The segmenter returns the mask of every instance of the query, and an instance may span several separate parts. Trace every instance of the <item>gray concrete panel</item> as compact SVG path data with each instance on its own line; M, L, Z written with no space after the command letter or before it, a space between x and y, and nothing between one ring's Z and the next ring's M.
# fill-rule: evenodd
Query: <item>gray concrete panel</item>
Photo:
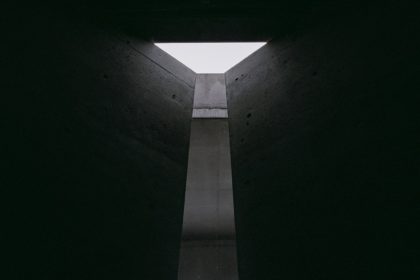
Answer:
M213 109L207 108L204 108L200 109L193 109L193 113L192 117L195 118L228 118L228 113L227 109L219 109L217 108Z
M238 279L237 268L235 228L229 137L227 114L223 118L208 113L215 110L223 110L227 113L226 102L224 75L198 75L195 88L194 105L194 110L207 110L204 115L194 114L191 126L191 132L184 211L183 227L178 279L183 280L210 279L209 280L219 279L234 280ZM195 109L199 107L208 107L205 109Z
M231 176L230 157L229 153L230 149L228 138L229 135L227 119L194 119L191 123L191 133L188 172L187 179L187 189L216 189L231 188Z
M230 150L228 132L228 124L227 120L215 119L211 120L207 119L194 119L191 124L191 134L187 176L187 184L185 198L183 233L183 238L190 239L192 235L197 239L211 239L216 238L220 235L230 239L235 239L231 170L230 163Z
M194 102L193 109L227 109L226 93L226 89L225 78L224 74L198 74L196 80L194 96Z

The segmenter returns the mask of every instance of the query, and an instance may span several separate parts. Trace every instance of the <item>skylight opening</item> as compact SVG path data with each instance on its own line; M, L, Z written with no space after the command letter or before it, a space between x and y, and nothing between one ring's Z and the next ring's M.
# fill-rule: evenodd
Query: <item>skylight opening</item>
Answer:
M167 53L172 56L198 74L209 74L224 73L267 43L264 42L243 42L239 43L155 43L155 45Z

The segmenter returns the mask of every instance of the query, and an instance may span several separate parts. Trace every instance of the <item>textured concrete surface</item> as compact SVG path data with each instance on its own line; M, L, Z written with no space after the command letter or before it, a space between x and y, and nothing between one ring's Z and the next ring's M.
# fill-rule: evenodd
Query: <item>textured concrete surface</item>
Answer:
M418 195L418 118L418 98L413 94L418 88L412 65L415 48L410 42L411 18L407 17L396 24L393 19L394 11L377 10L366 15L359 13L337 18L316 28L309 28L291 36L274 40L226 73L232 158L232 166L240 280L271 279L385 279L410 278L418 273L418 238L414 235L418 230L418 204L414 198Z
M228 118L228 113L227 109L193 109L193 118L211 118L209 119L216 118Z
M228 125L227 119L194 119L192 122L188 169L187 185L186 189L181 250L180 254L178 280L211 279L234 280L238 279L237 259L232 182L230 163L230 155Z
M228 122L226 115L223 120L219 115L214 118L209 114L202 116L194 116L191 125L191 133L186 188L182 236L178 280L213 279L238 280L238 276L233 195ZM225 79L224 75L214 74L197 75L194 96L194 111L199 108L218 109L227 110Z
M186 66L181 63L165 52L158 48L151 42L139 37L134 36L129 34L119 32L115 34L116 37L124 42L130 44L139 54L144 56L152 61L157 65L162 68L167 72L172 74L178 79L184 82L191 87L195 87L195 80L197 75L190 69Z
M182 65L162 62L171 59L143 41L257 41L274 39L266 47L227 74L230 121L236 227L240 279L419 279L418 174L419 159L418 98L418 3L406 1L378 1L246 0L182 1L159 0L150 2L122 0L82 4L77 1L67 4L16 2L15 7L3 5L1 97L2 101L2 175L0 179L2 194L3 279L175 279L177 275L193 89L195 75L182 70Z
M226 89L225 78L224 74L198 74L196 78L193 112L193 118L227 118L228 116L226 96Z
M13 100L10 104L21 104L11 109L7 119L14 142L9 144L8 186L17 201L8 207L11 223L6 232L10 251L6 250L9 261L7 279L175 279L177 274L191 119L195 74L170 57L166 57L164 65L132 43L115 36L113 30L103 30L89 24L60 21L49 24L48 19L37 18L25 27L29 37L20 39L19 55L14 57L14 68L20 75L9 81Z
M185 201L183 228L183 239L235 239L232 186L232 181L230 163L230 153L228 123L226 119L194 119L191 124L191 133Z
M226 89L225 78L224 74L198 74L196 80L194 99L194 109L201 109L205 108L209 109L214 108L225 109L227 108L226 93Z

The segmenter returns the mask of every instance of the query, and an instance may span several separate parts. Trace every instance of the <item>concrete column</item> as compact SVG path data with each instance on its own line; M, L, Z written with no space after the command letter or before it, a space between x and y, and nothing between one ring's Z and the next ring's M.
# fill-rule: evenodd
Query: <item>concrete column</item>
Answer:
M227 117L226 90L224 75L214 74L197 75L195 88L193 117L191 131L187 180L185 199L182 240L178 279L183 280L201 279L206 280L238 280L237 267L233 198L229 137L229 131Z

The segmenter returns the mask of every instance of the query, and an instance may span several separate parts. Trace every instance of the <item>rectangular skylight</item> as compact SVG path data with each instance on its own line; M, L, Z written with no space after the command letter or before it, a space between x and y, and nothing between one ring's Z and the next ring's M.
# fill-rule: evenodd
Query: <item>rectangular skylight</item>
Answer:
M166 52L191 69L197 73L207 74L216 73L224 73L267 43L263 42L244 42L238 43L233 43L156 43L155 45Z

